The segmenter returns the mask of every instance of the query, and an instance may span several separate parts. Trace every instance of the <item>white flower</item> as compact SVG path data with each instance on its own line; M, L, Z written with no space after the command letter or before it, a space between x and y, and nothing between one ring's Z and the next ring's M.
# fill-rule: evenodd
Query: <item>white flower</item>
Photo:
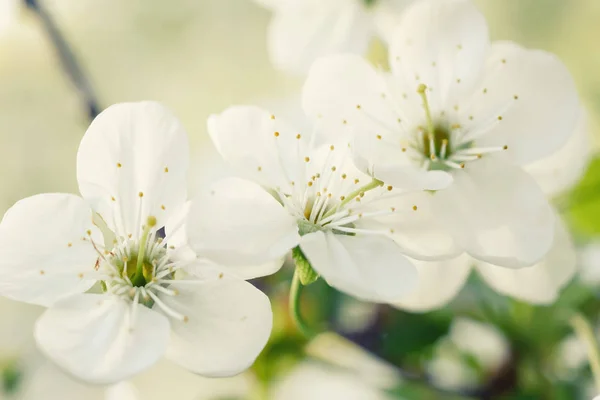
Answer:
M438 237L428 228L431 218L424 192L407 193L363 174L355 168L350 157L347 142L313 146L314 135L299 132L271 114L258 108L241 106L231 108L209 119L209 132L218 150L235 171L246 179L232 178L220 181L212 187L212 194L191 205L189 231L190 246L199 254L204 254L222 265L243 266L249 264L264 265L260 270L235 269L242 277L247 278L273 273L281 267L283 257L293 248L295 258L306 257L313 269L332 286L364 300L383 302L400 298L415 285L415 269L405 255L428 259L440 259L455 254L455 248L443 237Z
M328 133L353 135L356 162L365 173L399 187L409 187L428 180L433 172L446 174L454 183L430 196L436 219L464 251L481 262L512 268L535 265L545 257L554 241L555 216L543 192L522 166L554 153L563 145L573 131L579 112L577 96L571 76L557 58L543 51L527 50L508 42L489 43L487 25L482 15L467 0L425 0L416 3L406 11L391 41L390 54L391 74L378 73L360 57L348 55L326 57L314 63L304 89L304 107L309 115L320 119Z
M151 366L164 355L180 365L202 375L215 376L235 375L250 365L268 340L272 321L269 299L250 284L222 273L205 260L181 258L170 237L177 231L177 220L185 211L188 152L187 137L178 120L158 103L146 102L114 105L96 118L81 141L77 159L77 177L82 198L68 194L43 194L20 200L5 215L0 226L0 293L12 299L49 307L36 323L35 337L40 349L57 364L73 375L93 383L109 383L124 380ZM184 278L187 267L204 272L204 277L192 280ZM104 289L102 294L84 293L97 283ZM99 225L104 227L106 240L92 221L93 212ZM167 233L164 239L159 235L162 227Z
M397 21L401 11L410 0L254 0L272 10L274 15L269 27L268 36L268 44L271 60L277 68L296 73L305 73L315 59L321 56L342 52L365 53L373 38L378 36L385 40Z
M454 298L466 282L471 271L475 269L486 283L498 292L528 302L538 304L551 304L558 298L560 291L572 278L576 271L576 254L570 235L561 219L556 216L554 231L554 239L551 249L544 259L530 267L518 268L505 268L478 260L465 254L450 260L434 262L413 261L419 272L419 285L417 289L394 305L400 308L412 311L422 312L442 307Z
M467 318L461 317L454 320L451 326L448 338L462 353L468 354L475 358L485 371L496 371L502 367L504 363L508 361L510 357L510 344L504 335L495 327L491 325Z
M275 385L271 398L275 400L304 400L308 399L315 400L391 400L391 396L387 395L384 391L370 385L348 370L334 367L314 361L305 361L298 365L282 380Z

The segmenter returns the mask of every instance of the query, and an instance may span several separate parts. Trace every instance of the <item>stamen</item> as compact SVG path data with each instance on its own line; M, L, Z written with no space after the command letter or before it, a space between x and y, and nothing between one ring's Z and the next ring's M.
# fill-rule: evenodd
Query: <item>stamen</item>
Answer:
M152 292L146 289L146 293L154 300L155 304L159 306L166 314L175 319L177 319L181 321L184 321L188 319L187 317L177 312L168 306L160 300L158 296L157 296Z

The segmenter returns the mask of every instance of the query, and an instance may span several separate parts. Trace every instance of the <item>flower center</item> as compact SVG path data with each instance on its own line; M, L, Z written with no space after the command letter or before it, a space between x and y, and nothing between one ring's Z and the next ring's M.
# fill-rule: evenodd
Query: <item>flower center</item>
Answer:
M423 164L429 170L442 170L446 171L464 168L466 162L474 161L481 158L483 154L506 150L508 146L499 146L483 148L478 148L475 144L473 139L469 137L468 132L464 132L459 124L437 123L433 120L429 104L426 93L427 88L425 84L420 84L417 89L417 93L421 96L426 118L426 127L419 127L417 130L417 136L416 145L414 149L420 156L418 162ZM497 119L501 120L501 116Z
M298 220L298 224L299 232L301 236L321 230L330 229L337 234L356 235L354 222L357 218L361 218L363 214L357 215L352 215L352 210L347 208L347 204L352 201L360 202L367 192L381 187L384 183L374 178L371 182L349 193L345 196L341 196L339 201L337 201L333 204L330 203L331 196L324 196L318 191L315 198L307 202L304 212L303 217Z
M99 247L94 244L99 256L96 268L104 277L101 283L103 291L132 301L134 307L140 304L150 308L156 305L169 316L184 322L188 322L188 317L176 311L160 300L159 295L177 296L179 292L174 287L183 283L175 277L176 271L186 266L187 262L173 260L167 250L166 243L168 239L157 237L156 218L149 216L138 241L128 236L123 237L117 234L112 250L101 252ZM170 249L174 249L171 245Z

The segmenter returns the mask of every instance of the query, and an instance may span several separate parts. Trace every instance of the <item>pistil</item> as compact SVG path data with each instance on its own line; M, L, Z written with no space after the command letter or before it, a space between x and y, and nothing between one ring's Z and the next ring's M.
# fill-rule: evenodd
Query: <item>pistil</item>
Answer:
M145 263L144 264L145 258L146 247L148 240L148 236L151 230L156 224L156 218L152 216L149 216L140 241L137 258L136 271L131 280L134 286L143 286L146 282L145 275L149 275L144 273Z

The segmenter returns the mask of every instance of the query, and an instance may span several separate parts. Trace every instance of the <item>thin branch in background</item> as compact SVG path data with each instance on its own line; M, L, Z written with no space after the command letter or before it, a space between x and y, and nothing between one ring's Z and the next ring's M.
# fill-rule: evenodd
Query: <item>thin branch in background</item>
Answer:
M69 79L74 85L84 104L89 118L93 119L98 115L101 110L96 96L89 80L80 65L73 51L58 28L56 23L48 11L42 6L38 0L24 0L27 7L38 15L50 40L58 55L62 66Z

